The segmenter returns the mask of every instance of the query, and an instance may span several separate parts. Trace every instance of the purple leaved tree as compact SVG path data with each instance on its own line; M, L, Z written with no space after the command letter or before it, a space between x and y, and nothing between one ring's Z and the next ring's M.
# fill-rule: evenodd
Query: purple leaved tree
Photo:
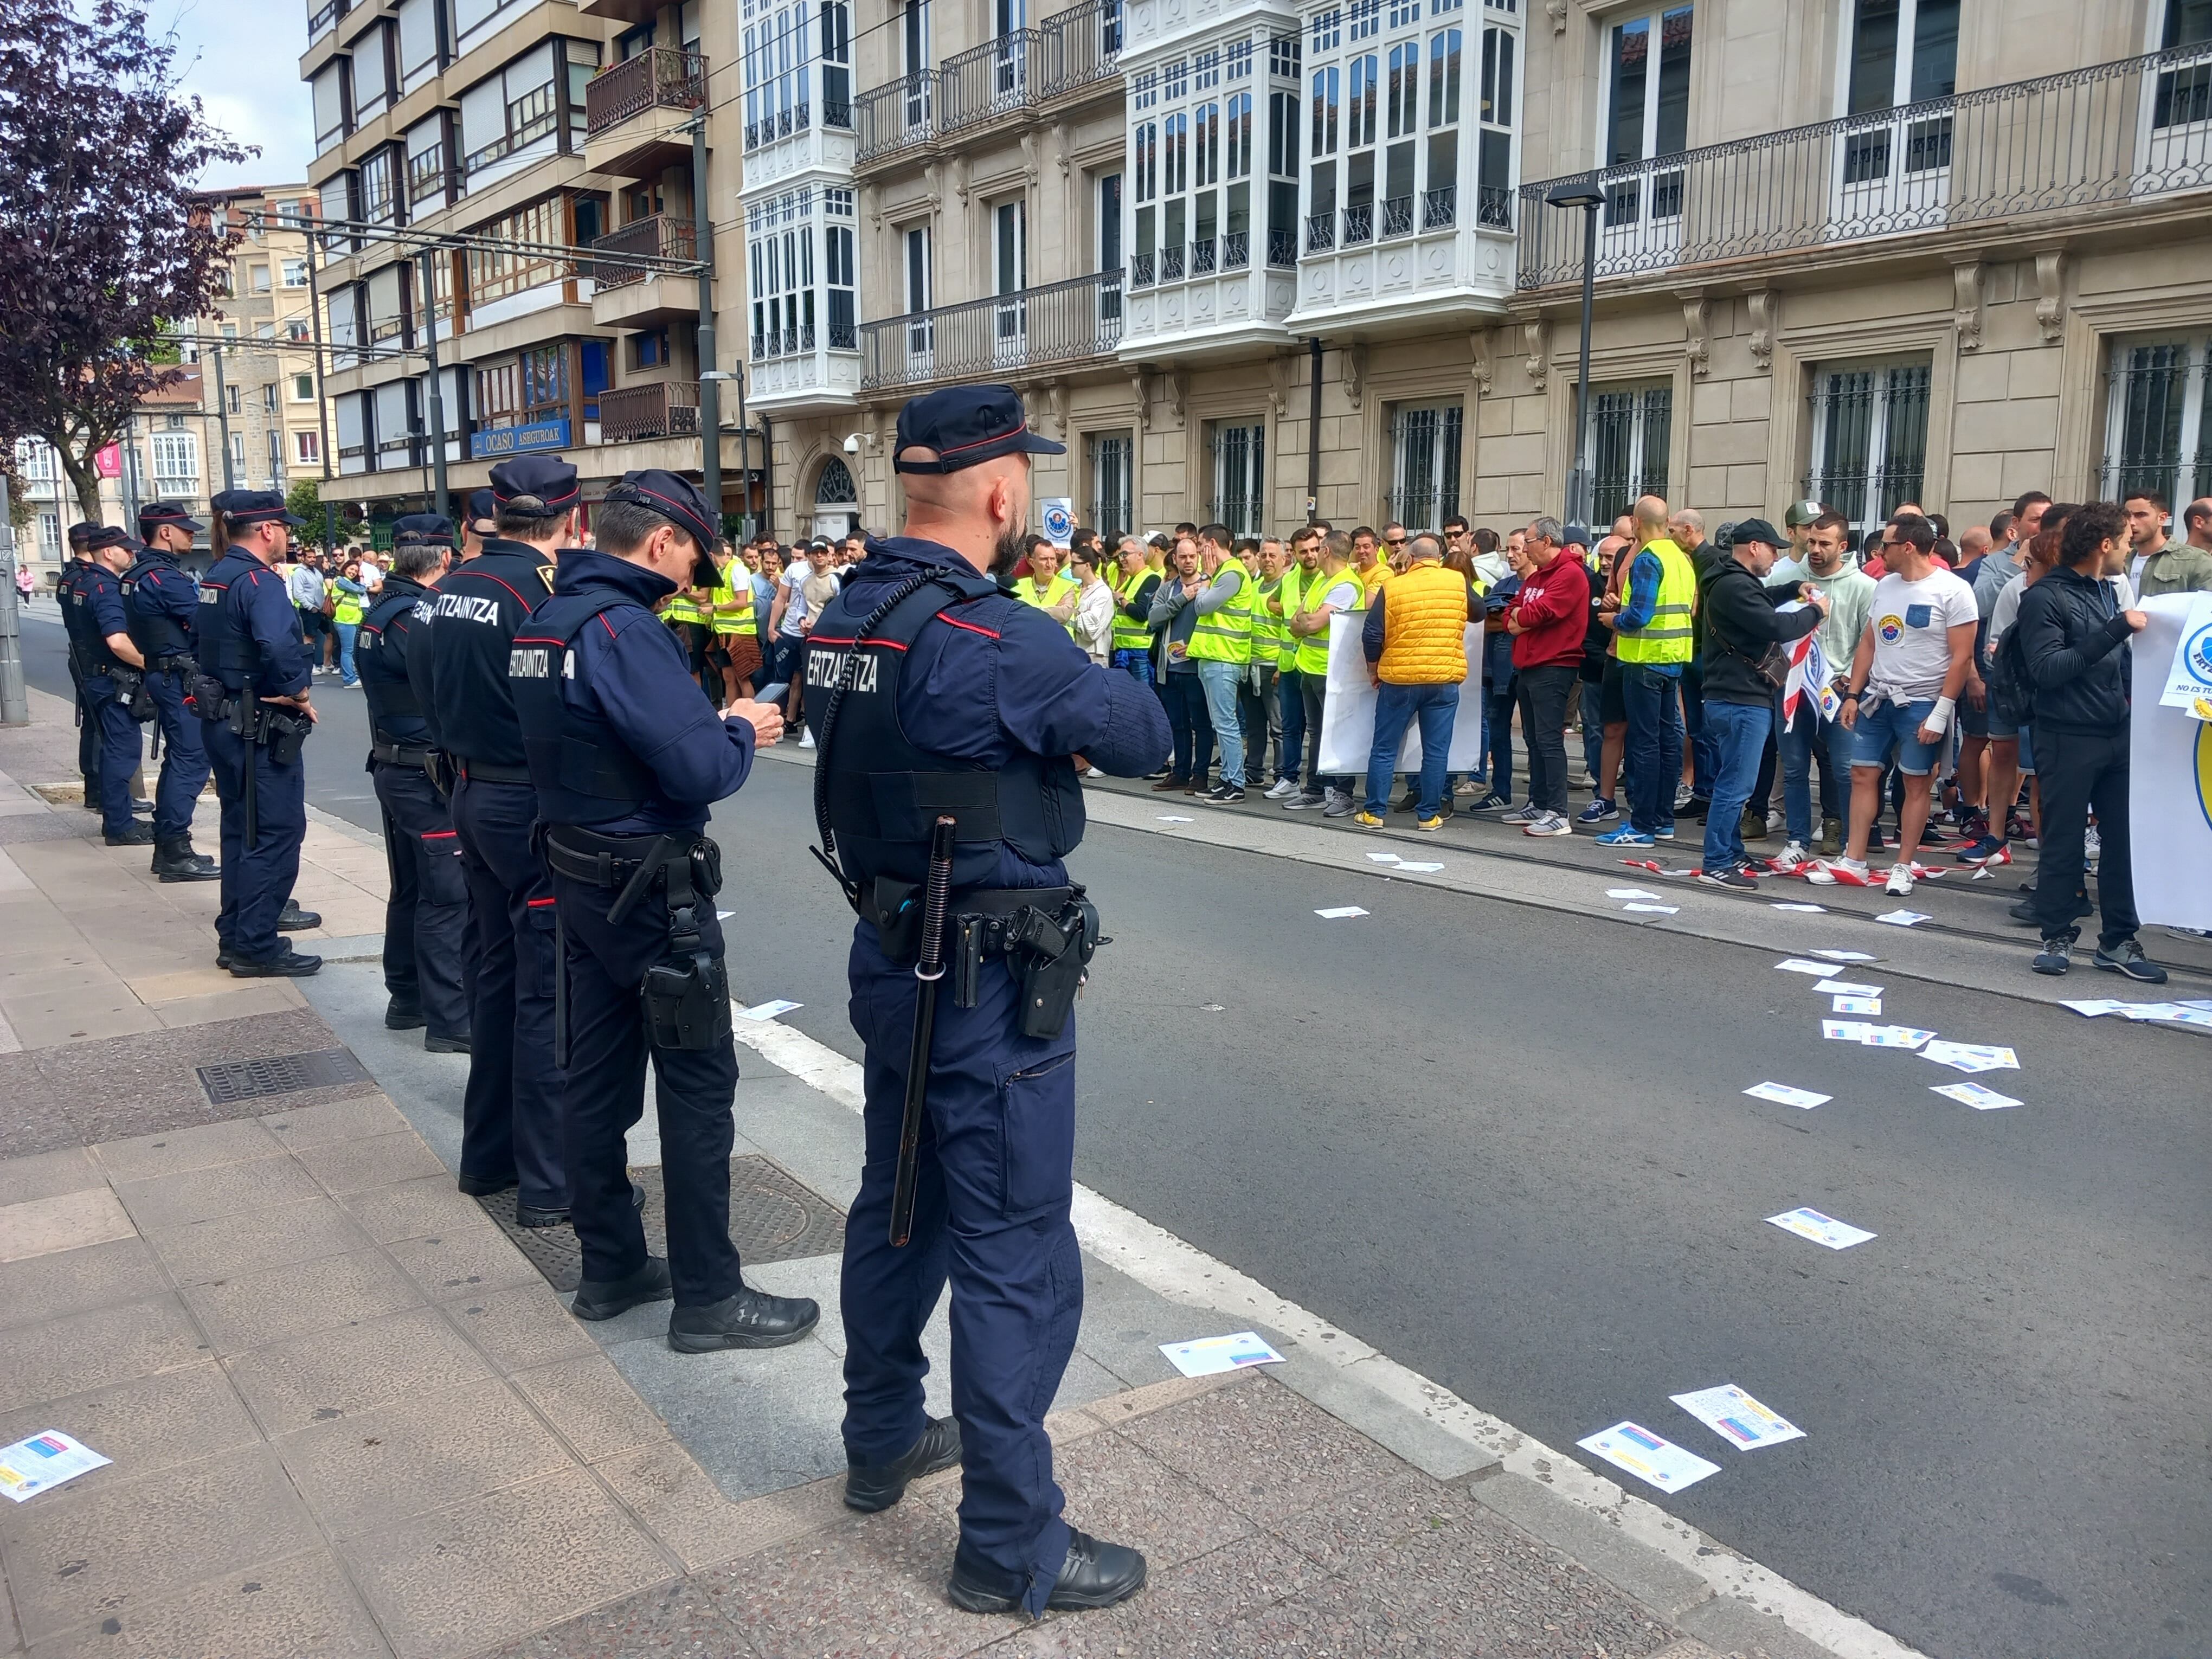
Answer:
M173 38L152 35L145 8L129 0L0 0L0 440L11 457L18 438L41 437L56 450L87 520L100 517L95 452L118 440L140 399L181 379L161 339L164 329L204 315L223 288L234 235L193 196L192 184L210 163L239 161L253 153L235 144L175 88Z

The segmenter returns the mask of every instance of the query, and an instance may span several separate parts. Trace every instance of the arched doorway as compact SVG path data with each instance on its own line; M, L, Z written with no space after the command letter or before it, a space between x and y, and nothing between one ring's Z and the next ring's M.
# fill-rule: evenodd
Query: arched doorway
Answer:
M824 462L816 482L811 532L815 537L838 540L860 528L860 497L854 477L843 459L832 456Z

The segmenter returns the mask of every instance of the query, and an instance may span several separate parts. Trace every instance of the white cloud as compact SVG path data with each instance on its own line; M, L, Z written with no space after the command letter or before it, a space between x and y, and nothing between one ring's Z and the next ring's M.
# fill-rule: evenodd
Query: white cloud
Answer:
M149 21L154 32L175 31L181 92L199 96L210 120L240 143L258 147L262 154L239 164L213 167L198 183L207 187L304 181L313 153L310 88L298 78L297 61L306 49L308 0L155 0Z

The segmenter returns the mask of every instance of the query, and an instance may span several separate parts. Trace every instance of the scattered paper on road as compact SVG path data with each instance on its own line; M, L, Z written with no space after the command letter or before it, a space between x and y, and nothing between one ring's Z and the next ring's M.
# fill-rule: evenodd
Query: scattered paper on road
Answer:
M1832 969L1824 963L1792 957L1776 963L1776 970L1810 975L1823 979L1829 976Z
M1942 1085L1932 1085L1932 1091L1969 1105L1978 1110L1990 1110L2019 1106L2021 1103L2018 1100L1974 1083L1959 1083Z
M1875 1028L1864 1022L1825 1019L1822 1023L1822 1036L1827 1040L1866 1042L1868 1033Z
M2167 1002L2142 1004L2124 1004L2117 1010L2127 1018L2133 1021L2166 1020L2174 1019L2189 1012L2177 1004Z
M1658 903L1632 902L1624 906L1625 911L1632 913L1673 915L1679 913L1679 907Z
M2196 1027L2212 1028L2212 1011L2178 1006L2174 1011L2161 1017L2167 1020Z
M1813 988L1816 992L1858 997L1881 997L1885 988L1829 978L1818 983Z
M1608 898L1617 900L1656 900L1661 896L1638 888L1626 887L1607 889L1606 895Z
M1838 1220L1807 1206L1766 1219L1770 1224L1838 1251L1875 1239L1876 1235Z
M1628 1420L1577 1442L1579 1447L1668 1493L1678 1492L1719 1471L1719 1467Z
M1877 957L1871 954L1855 951L1831 949L1820 949L1810 953L1831 962L1842 963L1867 963L1877 961Z
M1675 1404L1742 1450L1803 1437L1803 1431L1732 1383L1670 1396Z
M1159 1345L1160 1351L1185 1377L1196 1377L1218 1374L1253 1365L1282 1362L1283 1357L1256 1334L1249 1331L1178 1343Z
M1784 911L1808 914L1826 914L1826 907L1816 903L1796 902L1772 902L1771 908Z
M1316 909L1315 915L1324 919L1343 919L1366 915L1370 913L1360 906L1342 906Z
M1932 919L1929 915L1901 908L1877 915L1873 919L1879 922L1895 926L1909 927Z
M1881 997L1853 994L1837 994L1832 999L1832 1010L1834 1013L1880 1016L1883 1011Z
M2062 1000L2061 1005L2087 1017L2098 1017L2118 1012L2130 1006L2123 1001L2106 999Z
M1935 1032L1895 1025L1868 1026L1866 1036L1861 1040L1869 1047L1917 1049L1935 1037Z
M1995 1069L2020 1069L2015 1050L2008 1047L1969 1044L1931 1040L1921 1051L1923 1057L1969 1073Z
M0 1493L20 1504L38 1493L112 1462L59 1431L47 1430L0 1449Z
M1191 817L1179 815L1160 815L1158 821L1172 823L1188 823L1194 821Z
M800 1008L803 1005L797 1001L784 1000L775 1000L740 1010L741 1017L757 1021L772 1020L780 1015Z
M1408 861L1401 860L1396 866L1401 871L1418 872L1437 872L1443 869L1443 864L1437 861Z
M1766 1081L1741 1091L1745 1095L1808 1110L1831 1100L1833 1097L1771 1081Z
M734 910L721 910L718 909L716 913L717 920L729 920L737 914Z
M1394 853L1371 853L1366 855L1369 860L1380 863L1395 864L1401 862L1400 855Z

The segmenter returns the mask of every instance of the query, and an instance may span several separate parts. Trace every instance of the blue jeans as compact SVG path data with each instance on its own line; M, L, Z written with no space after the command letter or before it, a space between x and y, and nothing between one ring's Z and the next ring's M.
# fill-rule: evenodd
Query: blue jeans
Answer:
M1590 780L1594 794L1601 779L1602 758L1602 696L1601 684L1585 681L1580 684L1581 728L1587 775Z
M1747 859L1741 832L1741 817L1753 789L1774 714L1771 704L1745 705L1712 701L1703 704L1705 727L1713 742L1717 761L1703 850L1703 868L1709 872L1739 867Z
M1674 796L1680 773L1683 738L1678 676L1663 673L1650 665L1633 662L1621 665L1623 700L1628 719L1624 766L1630 785L1630 820L1633 829L1650 836L1672 824Z
M1238 711L1238 686L1249 671L1249 665L1218 660L1201 660L1195 664L1220 756L1220 782L1225 787L1242 787L1246 781L1244 746Z
M1815 745L1820 748L1826 794L1834 793L1841 811L1823 811L1823 817L1847 817L1854 735L1838 721L1824 720L1809 694L1801 699L1795 720L1778 732L1777 745L1782 769L1788 841L1806 846L1811 842L1813 822L1810 779Z
M1494 685L1489 689L1486 713L1486 734L1489 758L1488 783L1491 792L1504 800L1511 799L1513 764L1512 728L1513 697L1510 689L1501 690Z
M1152 685L1154 679L1153 664L1149 649L1119 648L1113 651L1110 659L1113 667L1127 672L1143 684Z
M343 684L350 686L357 683L357 674L355 664L355 645L359 624L339 623L335 625L339 644L339 665Z
M1701 665L1694 660L1685 667L1682 684L1685 731L1692 748L1693 770L1692 793L1701 799L1711 799L1719 763L1716 742L1704 719L1703 676Z
M1275 684L1280 712L1280 775L1296 782L1301 779L1306 732L1302 676L1294 669L1279 669Z
M1461 692L1458 684L1401 685L1385 683L1380 686L1373 743L1367 772L1365 810L1379 816L1387 811L1387 798L1407 724L1417 720L1423 751L1417 812L1422 819L1440 814L1451 738Z

